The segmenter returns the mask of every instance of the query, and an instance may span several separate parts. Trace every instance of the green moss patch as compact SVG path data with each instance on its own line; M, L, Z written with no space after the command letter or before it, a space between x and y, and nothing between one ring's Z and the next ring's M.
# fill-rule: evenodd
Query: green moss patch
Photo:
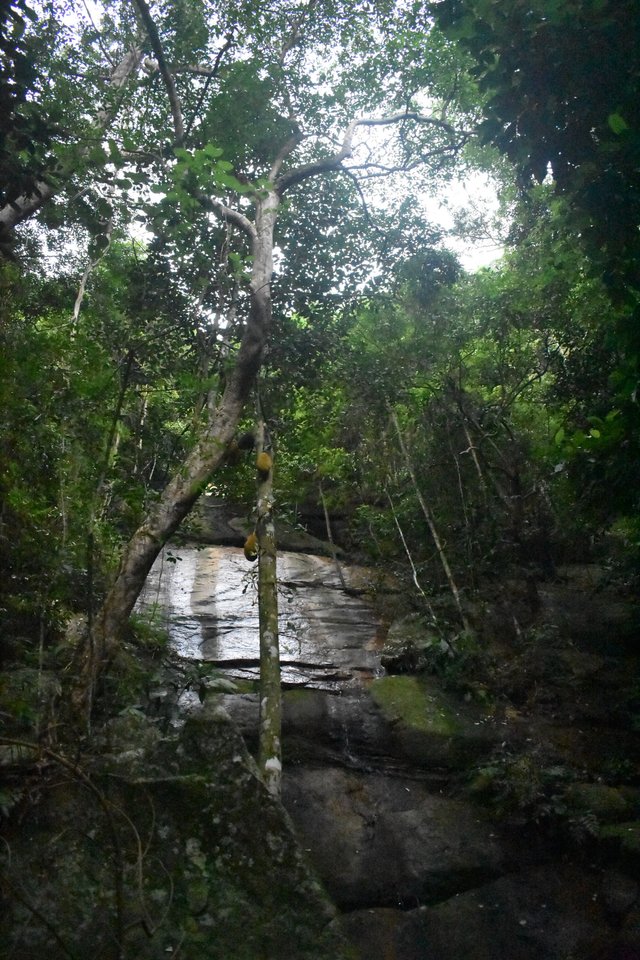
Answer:
M417 730L442 736L452 736L462 733L462 724L458 716L437 689L426 684L422 678L398 675L383 677L374 681L371 686L371 694L375 702L382 710L389 721L402 723Z
M621 851L630 855L636 858L640 857L640 821L632 821L618 824L608 824L600 828L600 837L606 840L614 840L619 842Z

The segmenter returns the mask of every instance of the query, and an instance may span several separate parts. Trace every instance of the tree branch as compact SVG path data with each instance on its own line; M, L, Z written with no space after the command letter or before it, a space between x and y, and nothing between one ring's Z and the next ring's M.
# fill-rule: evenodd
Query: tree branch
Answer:
M198 115L203 104L213 78L217 76L224 55L233 44L233 33L231 32L226 36L224 45L220 49L217 54L213 66L207 74L207 78L199 97L197 104L192 114L188 124L185 136L188 136Z
M224 220L234 225L247 235L253 245L257 238L257 232L253 223L240 212L227 206L216 198L204 195L199 197L201 203L207 208L212 210Z
M351 123L347 129L340 149L332 156L302 166L278 177L274 184L276 191L281 195L290 187L322 173L335 169L351 154L353 137L361 121L357 120Z
M304 140L304 136L298 128L291 137L283 146L276 157L270 171L268 178L273 183L277 178L283 163L287 156Z
M435 127L446 132L453 138L470 136L470 131L458 131L449 123L438 118L423 115L413 111L406 111L379 118L360 118L351 122L346 131L341 145L338 151L331 156L299 167L280 176L275 181L276 190L280 196L289 188L310 178L337 168L346 159L352 155L354 135L358 127L364 126L369 127L396 124L407 120Z
M148 6L145 0L132 0L140 15L158 64L158 68L163 80L167 93L173 118L176 145L181 145L184 141L185 131L180 100L173 77L168 67L159 35Z
M0 231L9 231L36 212L61 189L61 185L43 180L37 180L31 191L6 204L0 211ZM137 47L127 52L110 76L109 85L116 90L121 89L131 74L138 68L143 52ZM113 111L109 112L104 108L100 108L97 113L96 124L98 131L103 132L112 120L114 115ZM55 176L65 179L71 174L71 170L60 169ZM88 153L88 148L84 148L83 154Z

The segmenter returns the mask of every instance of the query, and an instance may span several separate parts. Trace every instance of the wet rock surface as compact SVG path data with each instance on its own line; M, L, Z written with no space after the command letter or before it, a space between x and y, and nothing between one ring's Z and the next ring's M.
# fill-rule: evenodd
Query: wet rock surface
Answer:
M424 641L414 617L397 625L390 644L360 590L372 576L365 570L342 569L354 589L344 593L332 558L284 553L279 564L283 665L283 801L311 865L341 912L335 923L345 933L355 957L364 960L443 960L458 956L478 960L640 959L640 910L637 893L639 799L633 789L599 782L608 756L628 777L637 761L637 734L621 724L622 710L609 700L627 666L611 657L604 643L594 643L598 610L604 611L604 628L615 625L615 645L629 635L629 609L597 598L577 624L570 643L562 645L557 630L542 629L535 645L514 640L514 669L505 654L496 670L506 693L503 702L484 703L470 686L465 696L445 691L439 679L424 672ZM250 572L239 550L210 548L190 554L181 549L183 560L171 566L181 577L169 585L153 573L145 602L154 595L177 626L171 628L178 653L211 665L231 686L215 696L253 750L257 742L258 698L252 686L257 677L257 615ZM511 793L506 801L522 805L522 818L488 816L484 780ZM570 590L570 609L580 585L571 579L548 590L538 607L549 615L562 605L562 589ZM547 835L535 821L561 810L566 836Z
M138 606L169 629L176 652L184 658L209 663L234 680L257 680L259 673L257 567L247 562L241 548L180 546L165 548L152 569ZM381 670L377 648L379 626L362 597L344 594L334 562L328 558L285 551L279 554L278 562L282 679L285 686L314 686L336 690L342 681ZM349 568L349 578L355 595L364 588L370 573L362 568Z

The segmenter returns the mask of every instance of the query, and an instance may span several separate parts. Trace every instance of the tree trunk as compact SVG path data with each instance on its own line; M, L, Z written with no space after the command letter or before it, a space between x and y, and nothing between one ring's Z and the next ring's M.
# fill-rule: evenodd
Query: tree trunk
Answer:
M276 797L280 797L282 764L281 755L281 684L279 642L275 527L273 516L273 500L272 465L267 470L260 470L258 476L257 511L257 527L259 554L259 582L260 684L259 751L258 764L265 785L270 794ZM272 451L261 420L258 439L258 453L267 455L272 463Z
M253 253L249 315L235 365L228 375L225 390L217 406L211 412L202 436L133 535L124 552L116 578L95 618L82 659L79 682L74 694L74 704L89 714L96 680L119 648L131 613L150 569L161 549L191 510L221 460L235 432L246 401L261 365L271 323L271 279L273 267L273 238L279 200L274 191L256 202L255 230L252 235Z

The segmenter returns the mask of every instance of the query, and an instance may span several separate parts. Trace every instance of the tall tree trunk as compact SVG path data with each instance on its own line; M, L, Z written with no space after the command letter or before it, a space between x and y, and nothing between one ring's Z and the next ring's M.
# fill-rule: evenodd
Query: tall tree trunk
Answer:
M331 527L329 514L321 481L319 484L319 496L322 504L328 540L333 559L341 586L344 591L348 593L348 588L346 583L333 538Z
M282 764L281 751L281 680L279 642L276 556L277 554L273 513L273 451L261 419L258 436L258 465L263 458L262 468L258 470L257 518L259 581L260 686L259 745L258 766L267 789L273 796L280 797Z
M89 712L95 682L118 650L130 616L152 564L163 546L189 513L222 459L235 432L246 401L261 365L270 328L272 311L270 286L273 268L273 237L280 198L274 191L256 201L255 229L251 229L253 262L250 289L250 306L247 322L235 365L228 375L225 389L219 403L210 411L207 425L193 449L131 538L124 552L116 578L95 618L82 659L79 681L73 696L75 707Z

